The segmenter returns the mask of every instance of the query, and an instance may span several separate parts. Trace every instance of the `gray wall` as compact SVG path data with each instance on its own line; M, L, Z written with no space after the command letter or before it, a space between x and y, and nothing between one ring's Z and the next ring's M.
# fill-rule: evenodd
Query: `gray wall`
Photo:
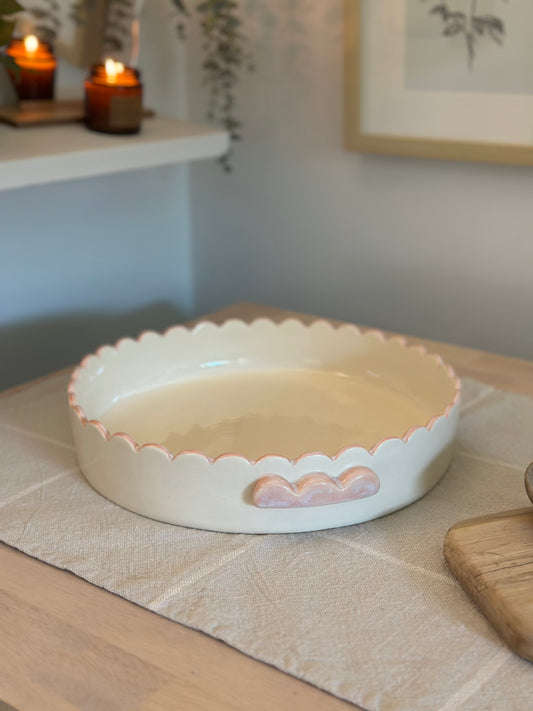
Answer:
M191 296L189 243L182 223L188 209L183 170L171 167L9 191L0 192L0 213L2 221L2 258L0 262L0 387L5 387L76 362L87 352L102 344L147 328L162 328L191 314Z
M293 2L247 0L248 32L252 35L257 69L246 77L240 97L245 136L235 153L235 172L228 178L210 164L194 166L191 182L196 309L199 313L238 299L255 300L367 324L525 357L533 358L533 278L533 168L502 167L358 155L343 150L342 2L314 3L297 0ZM191 107L201 117L203 94L199 91L198 60L190 62Z
M245 77L240 98L246 140L235 150L235 172L227 177L212 160L193 166L190 185L185 165L0 193L2 249L0 263L0 388L75 362L98 345L149 328L158 329L236 300L254 300L526 357L533 357L532 280L533 169L360 156L344 151L342 143L342 0L325 3L244 0L257 68ZM193 33L187 73L183 46L176 42L166 0L152 0L145 6L141 60L149 105L166 114L186 116L185 84L188 78L191 118L204 119L205 94L201 86L198 40ZM64 72L67 83L79 81L80 73Z
M115 341L125 335L134 336L146 328L161 329L191 316L193 308L188 182L187 166L170 166L152 169L0 192L1 239L0 280L0 389L79 361L81 357L101 344ZM186 114L184 47L177 41L173 24L168 22L168 0L150 0L144 13L140 63L146 87L145 104L163 114L179 116ZM60 70L60 87L81 87L85 73L63 64Z

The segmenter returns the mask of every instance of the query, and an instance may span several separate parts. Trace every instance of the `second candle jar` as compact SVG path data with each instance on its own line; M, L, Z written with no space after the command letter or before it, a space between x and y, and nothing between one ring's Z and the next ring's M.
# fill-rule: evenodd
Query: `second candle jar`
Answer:
M22 39L12 39L5 53L15 62L18 70L9 67L8 71L13 81L19 100L50 100L54 98L55 75L57 63L51 47L47 44L39 41L35 35L29 35Z
M86 124L89 129L105 133L124 134L133 134L139 132L141 126L142 112L142 86L139 71L109 59L103 64L94 65L85 84L85 106Z

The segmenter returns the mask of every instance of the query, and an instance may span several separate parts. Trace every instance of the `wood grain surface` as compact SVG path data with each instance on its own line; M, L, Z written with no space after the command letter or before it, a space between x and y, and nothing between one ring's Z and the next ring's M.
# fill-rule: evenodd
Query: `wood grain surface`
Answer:
M51 100L31 101L22 101L17 105L14 106L8 105L0 107L0 121L4 122L16 127L42 125L60 123L66 123L76 121L82 121L84 117L84 109L83 102L79 100L69 100L57 101Z
M82 100L25 100L16 105L0 106L0 121L19 128L37 126L78 122L82 122L85 117L85 108ZM149 118L155 115L153 110L143 108L143 118Z
M510 647L521 656L533 661L533 535L533 507L485 516L461 522L451 528L445 539L444 554L450 568L465 589L474 599Z
M339 711L356 707L240 653L221 642L161 617L67 573L35 560L0 543L0 700L22 711L168 711L178 709L209 711L262 711L268 709L290 709L294 711ZM440 353L461 375L475 378L503 389L533 395L533 363L440 343L412 338L413 342L422 343L432 351ZM205 317L217 322L233 317L250 320L262 315L279 320L293 315L310 322L316 317L253 304L237 304Z

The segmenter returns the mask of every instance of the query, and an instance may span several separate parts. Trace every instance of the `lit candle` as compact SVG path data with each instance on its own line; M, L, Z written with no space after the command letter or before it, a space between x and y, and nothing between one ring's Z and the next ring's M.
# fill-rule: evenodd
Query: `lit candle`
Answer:
M142 114L142 85L138 71L112 59L107 59L104 64L94 65L85 84L85 103L86 125L92 130L108 133L130 134L137 133L140 129Z
M45 43L39 41L35 35L29 35L22 39L12 39L6 51L19 67L18 75L14 70L8 70L13 81L20 100L30 100L53 99L54 95L55 74L57 63L50 46Z

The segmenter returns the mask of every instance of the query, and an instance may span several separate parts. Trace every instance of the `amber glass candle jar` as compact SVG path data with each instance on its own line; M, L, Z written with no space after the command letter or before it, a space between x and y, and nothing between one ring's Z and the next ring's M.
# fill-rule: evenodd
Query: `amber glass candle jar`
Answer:
M12 39L5 53L14 59L19 68L18 76L13 70L8 70L13 81L20 100L49 100L54 98L55 75L57 63L50 45L39 41L35 35L29 35L23 39Z
M140 130L142 115L142 85L139 72L135 69L125 66L121 63L109 59L103 64L94 65L88 78L85 82L85 104L86 124L89 129L100 132L120 134L134 134Z

